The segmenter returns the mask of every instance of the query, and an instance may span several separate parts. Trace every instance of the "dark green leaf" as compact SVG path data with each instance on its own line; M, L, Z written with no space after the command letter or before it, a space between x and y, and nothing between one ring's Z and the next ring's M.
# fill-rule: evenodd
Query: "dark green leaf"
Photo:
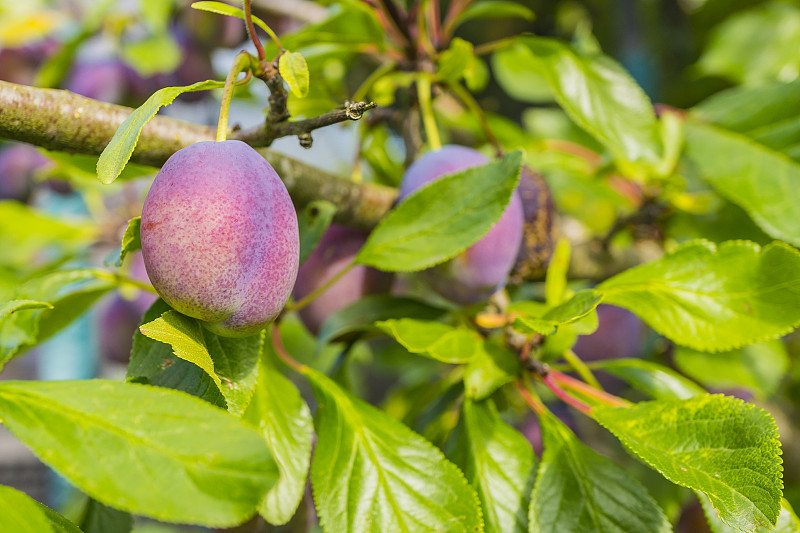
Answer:
M113 137L100 156L97 163L97 171L99 180L106 184L113 182L121 173L131 156L137 143L142 129L156 114L162 106L170 104L178 96L186 92L190 92L220 88L224 87L224 82L209 80L182 87L167 87L157 91L141 106L134 111L118 128Z
M589 365L592 369L596 368L609 373L625 381L638 390L656 399L686 399L706 392L703 388L669 368L655 363L638 359L612 359L603 361L594 362Z
M679 344L703 351L721 351L778 337L794 329L800 322L800 252L778 241L763 248L748 241L728 241L717 246L707 241L694 241L683 245L656 261L635 267L613 277L599 285L597 289L604 293L604 302L625 307L638 315L657 331Z
M800 246L800 165L784 155L767 148L746 137L694 121L688 121L686 125L687 142L686 153L697 168L702 178L714 187L718 193L745 210L762 229L771 236Z
M524 436L507 424L500 418L493 401L489 399L478 403L465 399L462 409L462 414L452 459L462 470L478 494L481 501L486 533L527 533L529 497L533 487L536 460L531 445Z
M780 509L782 473L777 427L768 412L735 398L719 395L699 395L689 399L643 402L628 408L597 407L592 410L592 416L616 436L633 453L672 482L706 494L720 514L719 518L729 526L745 530L775 525Z
M321 525L326 532L371 533L377 531L403 531L409 533L437 531L464 532L483 532L479 500L458 468L446 459L440 451L429 442L383 412L342 390L338 385L322 374L307 368L303 371L311 382L319 407L317 418L317 442L313 462L311 478Z
M514 151L495 161L456 173L428 184L406 199L386 216L372 232L356 258L358 263L389 271L417 271L443 262L455 256L482 238L500 218L510 200L518 182L522 155L521 151Z
M530 21L534 19L534 12L525 6L516 2L503 0L485 0L470 4L455 21L454 28L470 20L481 19L505 18L522 19Z
M519 361L515 354L504 346L487 339L483 344L482 349L478 350L473 359L465 368L464 381L465 392L468 397L478 401L488 397L500 387L511 382L516 378L519 368Z
M423 320L431 320L439 317L445 312L441 309L411 298L390 296L391 295L376 295L363 298L329 316L321 327L318 339L319 346L356 331L374 329L374 322L385 320L411 317Z
M153 321L140 325L139 330L144 336L171 345L175 355L200 367L211 377L217 387L225 398L229 412L236 416L241 416L251 399L256 385L258 368L257 364L259 351L263 340L260 334L239 338L218 337L201 326L198 320L186 316L170 309Z
M330 202L324 201L315 201L309 203L298 215L298 223L300 239L300 264L302 264L309 256L330 224L336 211L336 206Z
M674 355L675 363L680 370L706 386L717 388L748 387L763 397L774 393L789 369L790 360L782 340L776 340L745 346L732 351L712 354L697 351L682 347L677 348Z
M275 363L276 356L269 337L265 343L259 366L259 378L253 399L242 418L260 430L269 445L278 467L280 475L278 481L266 495L258 507L259 513L270 523L276 525L285 524L295 513L304 493L310 462L313 431L313 421L308 407L293 383L280 372Z
M266 492L278 479L277 468L263 439L257 432L223 411L188 395L175 391L135 384L97 380L88 381L0 382L0 417L8 428L44 461L93 498L113 507L167 521L222 527L235 525L250 517Z
M80 529L85 533L130 533L133 527L133 518L129 513L112 508L105 505L92 498L88 498L86 504L80 524Z
M580 442L570 430L551 413L546 412L539 416L543 434L544 451L531 501L529 520L531 532L542 533L580 532L607 533L668 533L671 528L664 514L642 485L610 460L598 454Z
M127 377L129 381L139 382L183 391L198 397L225 409L227 402L209 374L195 364L179 358L174 353L170 345L147 338L137 329L134 335L131 356L127 371ZM150 323L172 309L162 300L158 299L144 315L142 323Z

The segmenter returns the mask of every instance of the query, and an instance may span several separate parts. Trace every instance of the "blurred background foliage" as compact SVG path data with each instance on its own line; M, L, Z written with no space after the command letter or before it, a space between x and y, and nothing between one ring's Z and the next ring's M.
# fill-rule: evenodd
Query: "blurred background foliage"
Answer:
M739 120L747 100L708 99L728 89L794 88L800 72L800 2L741 0L530 0L491 6L473 4L474 12L455 28L453 46L439 58L438 76L465 81L503 148L525 147L529 164L547 179L561 217L561 230L574 242L597 240L622 248L658 243L659 249L699 236L717 242L734 238L766 243L771 241L744 212L701 181L692 165L682 161L658 192L667 207L649 219L619 226L619 221L640 210L648 185L617 166L606 150L558 107L547 84L526 66L527 50L514 45L494 52L491 43L525 32L567 40L583 52L601 51L619 61L661 110L698 108L699 113L735 131L745 132L793 158L800 160L800 96L789 96L772 115ZM68 89L91 98L137 107L157 88L223 77L235 52L249 46L240 20L191 10L186 0L0 0L0 79L22 84ZM352 179L396 185L421 144L404 114L412 104L408 90L414 79L408 68L395 69L391 42L364 1L257 0L253 10L280 34L284 47L304 54L311 73L310 93L304 100L290 95L289 108L294 118L316 116L353 99L373 99L382 106L363 120L314 132L314 147L304 151L293 137L277 141L273 148ZM128 220L137 215L155 169L130 164L121 180L103 187L94 178L95 157L46 152L6 141L0 147L0 296L6 296L29 279L65 265L102 266L117 250ZM631 314L599 309L598 332L580 339L574 350L588 360L623 356L665 364L711 390L735 394L767 408L779 421L784 447L786 498L800 509L800 401L800 335L723 354L707 354L674 348ZM459 380L446 365L408 355L398 344L376 339L320 346L293 316L284 323L284 344L300 361L325 371L443 447L457 416L447 399L458 393ZM5 368L2 378L123 376L132 333L149 302L134 290L97 294L104 299L76 324ZM691 495L628 458L606 432L564 410L558 412L585 440L638 474L681 532L706 531L702 511ZM489 149L477 116L449 93L435 99L435 111L444 141ZM68 507L77 500L56 483L44 483L40 469L20 467L20 463L0 465L0 482L39 492L37 498ZM219 93L191 93L165 110L167 114L210 125L216 122ZM263 86L253 83L237 92L230 120L245 127L260 124L268 100ZM507 397L510 420L541 450L541 436L534 418ZM611 374L604 384L629 398L643 397ZM123 274L147 281L135 255L122 265ZM530 283L517 288L517 295L542 296L541 283ZM69 337L77 342L73 358L63 356ZM161 525L139 524L137 531L162 531ZM275 56L278 50L270 43L266 54Z

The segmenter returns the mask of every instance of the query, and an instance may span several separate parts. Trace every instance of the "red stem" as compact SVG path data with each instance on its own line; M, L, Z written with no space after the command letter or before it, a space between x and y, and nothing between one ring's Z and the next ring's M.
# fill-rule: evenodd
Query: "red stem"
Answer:
M289 366L298 372L302 373L306 366L298 362L290 356L283 346L280 335L278 324L275 324L271 329L273 346L278 356Z
M521 380L517 380L515 383L520 395L523 399L531 408L537 415L541 415L545 413L546 409L544 405L528 391L524 384Z
M252 20L251 7L251 0L244 0L243 4L244 6L245 19L247 32L255 46L259 60L261 61L265 60L265 51L258 37Z
M558 397L563 401L585 414L590 416L591 412L591 407L587 404L573 397L563 390L552 378L548 373L544 375L540 375L540 378L545 385Z
M563 386L568 389L584 394L610 406L617 407L628 407L632 404L626 400L597 389L579 380L555 370L550 369L548 375L554 382Z

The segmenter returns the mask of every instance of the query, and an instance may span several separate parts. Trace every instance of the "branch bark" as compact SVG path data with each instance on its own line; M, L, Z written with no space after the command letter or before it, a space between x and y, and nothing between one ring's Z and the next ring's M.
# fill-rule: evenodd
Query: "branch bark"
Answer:
M25 142L53 150L99 156L123 120L133 111L129 108L93 100L62 90L37 88L0 81L0 137ZM299 207L316 200L328 200L338 207L335 222L364 229L371 229L388 212L398 195L394 188L371 184L358 184L345 180L266 148L259 148L258 152L268 160L282 178L295 204ZM144 128L131 158L133 162L160 167L173 153L186 146L202 141L215 140L214 128L156 115Z

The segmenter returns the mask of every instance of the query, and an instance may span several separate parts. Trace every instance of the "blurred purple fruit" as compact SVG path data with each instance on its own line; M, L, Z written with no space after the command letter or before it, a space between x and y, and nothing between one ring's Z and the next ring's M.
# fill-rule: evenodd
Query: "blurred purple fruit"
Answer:
M168 304L180 312L201 320L206 328L219 335L234 337L251 335L264 328L280 313L289 297L296 278L299 259L299 239L296 213L286 188L272 167L253 149L241 141L230 140L221 142L205 141L183 148L170 157L156 177L144 202L141 224L142 253L148 276L156 290Z
M119 60L79 61L72 68L66 83L66 88L74 93L97 100L114 103L125 102L134 72Z
M554 231L555 211L552 195L547 184L541 175L532 171L528 166L523 166L520 173L520 179L517 191L521 198L524 216L523 235L522 242L511 276L512 282L519 283L525 280L543 279L554 247Z
M634 358L640 355L646 335L646 326L636 315L626 309L606 304L602 304L597 307L598 321L598 329L590 335L580 336L572 350L581 358L588 361L615 358Z
M134 335L143 315L139 310L134 302L127 300L115 293L111 298L103 302L99 307L99 321L98 328L100 353L103 358L120 363L127 363L129 359Z
M519 194L515 193L501 218L484 237L450 261L422 272L422 275L433 289L443 296L455 302L466 305L482 301L504 286L518 254L523 235L523 209ZM477 151L465 147L449 145L438 150L426 153L407 169L400 187L400 200L404 199L423 185L449 174L487 163L489 159Z
M26 144L14 144L0 149L0 199L9 199L21 201L26 201L33 187L33 178L36 172L48 164L48 159L39 153L38 149Z
M317 246L300 268L294 290L294 300L299 300L315 291L350 263L364 244L368 236L365 232L336 225L331 225L320 240ZM327 317L344 307L368 295L385 293L390 290L393 278L391 274L357 264L348 272L310 303L298 311L299 317L309 331L316 335Z

